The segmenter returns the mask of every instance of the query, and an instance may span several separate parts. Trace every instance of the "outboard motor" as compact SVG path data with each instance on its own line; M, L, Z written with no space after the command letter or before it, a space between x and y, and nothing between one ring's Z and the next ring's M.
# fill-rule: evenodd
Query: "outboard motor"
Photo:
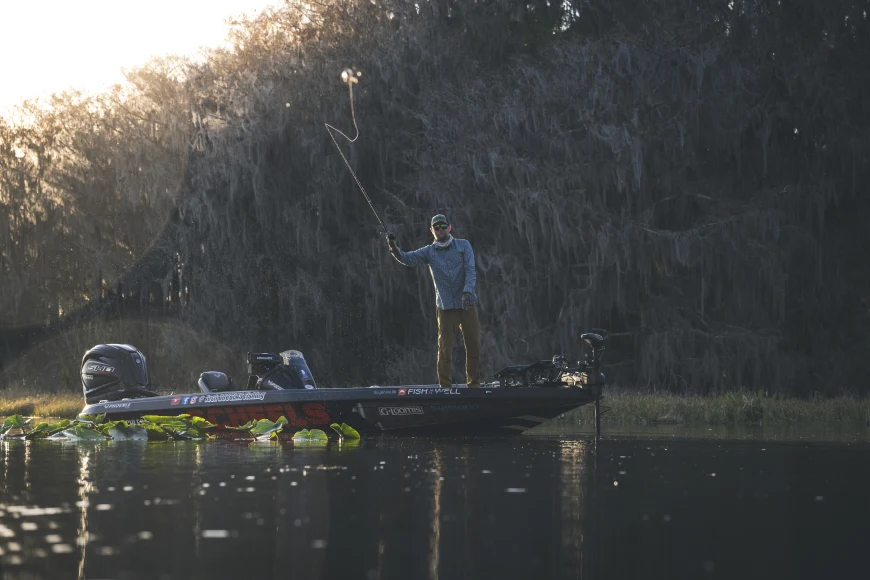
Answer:
M315 389L316 385L312 374L301 352L294 350L283 351L280 355L272 353L247 353L249 378L248 388L269 390L304 389Z
M114 401L126 398L138 398L158 395L148 390L149 382L146 360L143 354L136 347L125 344L100 344L87 351L82 359L81 374L84 396L88 405L104 401Z

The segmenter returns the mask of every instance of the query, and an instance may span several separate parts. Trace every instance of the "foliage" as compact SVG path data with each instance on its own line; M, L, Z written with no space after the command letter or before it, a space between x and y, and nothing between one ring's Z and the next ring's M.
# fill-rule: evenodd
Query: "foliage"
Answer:
M282 415L277 421L273 422L267 419L252 420L245 424L238 427L225 427L230 430L247 432L255 439L277 439L278 435L285 427L288 423L288 419Z
M215 426L204 419L187 415L179 415L174 417L160 416L145 416L139 425L131 425L122 420L108 422L103 414L96 416L81 416L71 421L65 420L52 424L41 422L31 427L30 422L19 415L8 416L0 430L0 438L41 439L47 438L58 439L69 439L78 441L131 440L174 440L203 439Z
M340 439L356 440L360 440L360 435L354 428L344 423L339 424L335 423L331 423L330 428L336 433L337 433Z
M434 299L426 274L398 267L389 257L375 221L324 131L323 122L349 125L347 96L337 74L350 64L364 73L355 96L362 139L346 149L349 160L404 249L426 244L428 216L445 212L477 251L485 374L511 363L576 351L580 331L598 327L610 331L607 373L621 383L681 393L717 393L764 388L801 393L866 390L870 277L861 251L870 233L861 219L870 204L859 185L868 180L868 95L864 65L870 55L866 2L812 0L800 3L694 0L523 2L441 0L430 2L329 0L286 4L234 24L231 50L215 50L203 61L159 59L131 73L127 84L92 97L69 91L45 106L23 104L24 124L0 123L0 354L4 384L33 380L28 370L46 368L45 383L77 388L77 360L90 341L147 340L164 382L191 380L191 364L224 364L225 353L300 347L323 385L432 381L434 374ZM53 346L33 349L30 367L9 366L38 341L50 337ZM157 324L187 331L157 332Z
M294 434L293 439L294 445L304 445L323 446L328 443L328 438L325 432L319 429L302 429Z

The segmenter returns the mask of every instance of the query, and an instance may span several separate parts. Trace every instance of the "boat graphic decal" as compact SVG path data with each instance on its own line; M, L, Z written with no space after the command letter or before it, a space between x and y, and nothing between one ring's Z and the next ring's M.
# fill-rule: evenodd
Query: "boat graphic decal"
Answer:
M456 388L437 388L410 388L404 389L407 391L407 395L461 395L460 390Z
M327 425L332 422L324 404L320 403L312 403L296 404L285 403L277 404L214 407L205 409L188 409L187 413L202 417L217 425L226 426L239 426L255 419L268 419L276 422L282 415L288 419L288 424L292 427L306 427L316 425Z
M383 416L400 416L416 414L423 414L424 412L422 407L418 406L407 406L403 407L379 407L379 413Z
M264 400L265 393L261 391L245 391L243 392L233 392L209 394L201 397L199 401L201 403L241 402L242 401Z

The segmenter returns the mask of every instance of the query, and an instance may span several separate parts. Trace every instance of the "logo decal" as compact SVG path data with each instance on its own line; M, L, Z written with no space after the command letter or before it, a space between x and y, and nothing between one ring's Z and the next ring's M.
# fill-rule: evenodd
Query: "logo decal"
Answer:
M173 406L175 406L179 404L181 400L181 398L179 397L175 397L171 399L170 404Z
M190 397L185 396L185 397L182 398L181 404L185 405L188 404Z
M92 372L106 374L110 374L114 372L115 368L107 365L95 363L88 363L85 368L86 372Z
M108 409L123 408L129 408L131 404L132 403L106 403L105 405L104 403L104 408Z
M249 391L244 392L235 392L212 394L201 396L199 400L202 403L240 402L241 401L264 400L264 392Z
M401 396L405 396L407 392L407 389L403 388L402 388L398 390L398 395Z
M465 411L472 411L480 409L480 405L476 404L439 404L437 405L433 405L429 407L430 410L438 412Z
M196 396L192 396L190 399L189 403L192 404L196 404L198 397Z
M407 395L460 395L460 390L456 388L451 388L447 389L443 388L407 388Z
M423 414L423 409L419 406L409 406L407 407L379 407L379 413L383 416L401 416L408 415Z

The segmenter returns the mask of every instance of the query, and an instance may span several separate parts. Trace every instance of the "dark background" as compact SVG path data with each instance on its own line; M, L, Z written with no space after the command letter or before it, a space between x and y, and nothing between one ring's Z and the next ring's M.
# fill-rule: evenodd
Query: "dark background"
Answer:
M405 269L390 258L376 221L324 130L325 121L353 134L343 69L351 65L363 73L354 95L361 137L344 150L388 225L406 250L427 244L429 217L445 212L477 252L484 372L561 353L579 354L579 334L592 328L609 332L608 373L623 386L700 393L755 389L804 395L866 391L869 277L865 265L870 95L867 1L680 1L431 1L325 1L283 6L232 25L233 49L212 51L203 62L167 57L129 73L130 84L95 96L64 92L48 104L22 104L23 123L0 122L0 386L49 391L77 389L80 355L97 342L130 342L144 349L156 388L190 384L205 369L242 374L245 350L302 349L321 386L435 381L435 303L428 271Z

